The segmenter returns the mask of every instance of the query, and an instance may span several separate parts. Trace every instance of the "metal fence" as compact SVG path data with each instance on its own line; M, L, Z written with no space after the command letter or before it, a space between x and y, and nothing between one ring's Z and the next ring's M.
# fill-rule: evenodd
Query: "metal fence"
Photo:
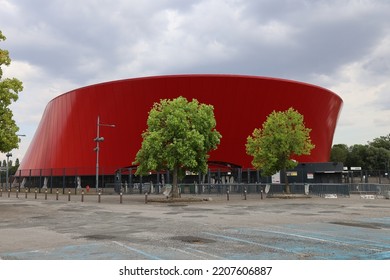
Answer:
M180 193L190 195L222 195L231 194L252 195L271 196L285 193L285 184L273 184L255 183L249 184L245 183L227 184L200 184L196 183L190 184L179 184ZM382 196L386 198L390 198L390 184L369 184L360 183L356 184L290 184L290 194L325 197L327 195L334 195L348 197L352 194L369 195ZM106 187L98 190L103 194L122 194L126 195L145 194L163 194L169 184L135 183L131 185L116 183L106 184ZM0 189L2 193L9 192L43 192L54 193L59 191L64 194L69 192L79 193L86 188L79 187L68 188L28 187L22 187L14 185L10 188L0 184Z
M249 184L245 183L237 184L200 184L194 183L192 184L179 184L179 189L182 194L204 195L223 195L227 193L234 194L250 194L272 195L285 193L285 184L269 184L257 183ZM377 184L290 184L290 194L309 195L323 197L328 194L333 194L340 196L348 197L352 194L367 194L382 195L388 197L390 194L390 184ZM163 184L143 183L136 183L131 186L124 184L120 184L114 185L110 188L106 189L105 192L117 193L121 192L125 194L142 194L146 193L153 194L162 194L165 190Z
M271 177L263 177L257 169L226 168L210 168L207 173L188 174L180 185L180 189L183 194L217 194L236 193L259 194L263 193L272 195L284 193L284 184L273 184ZM10 175L7 183L4 172L0 171L0 188L4 190L11 188L26 189L37 189L40 193L42 189L46 189L51 193L58 188L63 194L69 189L76 191L87 186L93 190L96 186L96 175L81 175L94 173L93 168L60 168L54 169L19 170L14 175ZM321 196L328 194L334 194L344 196L348 196L355 193L360 194L388 195L390 191L390 185L389 174L384 172L364 171L349 172L344 179L336 183L314 182L308 182L308 177L303 175L301 182L290 182L290 190L292 194L307 194ZM172 183L172 175L168 171L151 173L147 176L135 176L135 166L121 169L109 168L101 168L99 174L99 188L105 193L144 194L145 192L156 193L161 193L164 185ZM296 175L296 179L301 177Z

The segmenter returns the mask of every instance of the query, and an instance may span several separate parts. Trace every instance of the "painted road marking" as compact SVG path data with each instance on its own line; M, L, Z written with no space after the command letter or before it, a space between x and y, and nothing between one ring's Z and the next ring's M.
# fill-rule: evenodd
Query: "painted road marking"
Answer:
M286 253L286 252L289 253L298 255L302 255L303 254L294 251L274 246L266 245L265 244L252 241L235 237L224 235L215 234L206 232L203 234L205 234L216 237L220 237L220 238L232 241L244 243L258 246L274 250L279 251Z
M366 228L362 228L358 229L353 227L346 227L338 225L334 225L330 226L325 224L306 224L303 230L301 226L293 225L289 225L284 227L280 226L274 226L274 228L279 228L284 231L292 230L303 233L308 233L312 236L329 237L336 238L339 240L345 240L354 245L362 243L367 244L381 248L390 248L390 242L389 244L390 237L388 233L383 231L389 230L383 228L379 230ZM352 240L358 241L355 243L350 242ZM316 227L313 229L309 226Z
M117 241L113 241L111 242L117 245L127 249L128 250L135 252L144 256L150 259L156 260L160 260L162 259L158 257L150 254L141 250L131 247Z
M208 259L208 258L201 256L200 256L197 254L192 253L178 248L171 248L173 247L169 248L173 251L178 251L186 255L192 256L197 258L197 259L199 258L204 259Z
M196 252L200 254L206 255L206 256L215 258L216 259L225 259L221 257L213 254L207 253L203 251L195 249L196 248L186 248L188 249Z
M305 239L317 241L325 243L338 244L344 246L351 246L355 247L356 245L351 243L338 241L333 239L327 239L297 234L293 233L289 233L278 231L267 230L251 229L254 231L259 232L270 233L295 237L302 239ZM384 250L363 246L360 246L360 248L373 251L376 252L380 252ZM367 240L360 240L364 242Z

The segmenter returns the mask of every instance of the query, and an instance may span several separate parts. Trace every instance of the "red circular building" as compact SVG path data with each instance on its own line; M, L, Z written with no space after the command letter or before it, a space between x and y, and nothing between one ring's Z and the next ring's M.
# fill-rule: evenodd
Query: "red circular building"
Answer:
M218 131L223 135L217 150L210 152L210 161L230 164L244 168L250 168L252 158L246 154L245 145L247 138L255 128L260 128L268 115L274 110L279 111L293 107L303 115L306 126L312 129L310 136L315 147L311 155L298 158L299 162L328 162L334 133L342 102L341 98L329 90L313 85L294 81L265 77L234 75L170 75L129 79L98 84L76 89L58 96L48 103L34 137L19 167L18 176L46 176L57 173L73 176L94 175L96 170L97 155L95 151L97 144L94 140L97 136L104 137L104 141L99 143L99 158L100 172L111 175L119 168L132 165L142 140L141 134L145 130L148 114L154 103L164 99L172 99L182 95L189 100L196 98L199 102L213 105Z

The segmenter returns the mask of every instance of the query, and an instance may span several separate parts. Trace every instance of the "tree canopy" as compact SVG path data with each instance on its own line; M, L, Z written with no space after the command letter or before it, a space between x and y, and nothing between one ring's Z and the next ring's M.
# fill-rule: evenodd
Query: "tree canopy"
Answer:
M338 145L333 145L330 157L331 161L336 162L341 162L345 163L347 159L349 151L348 148L348 146L344 144L336 144Z
M18 97L18 93L23 90L22 82L15 78L3 78L3 73L2 66L10 66L11 60L9 54L7 50L0 49L0 152L7 152L13 149L18 147L19 143L19 139L17 135L19 129L15 122L13 118L13 112L9 107L11 103L17 101ZM0 30L0 42L5 40L6 38Z
M267 176L272 175L281 170L286 174L286 170L294 168L298 163L293 158L300 155L308 155L315 146L311 141L310 134L311 129L305 127L303 116L292 107L285 111L273 111L267 118L261 128L257 128L253 131L252 135L247 138L246 150L249 155L253 156L252 164L256 169L260 169L262 173ZM288 184L287 176L285 176L286 192L290 192Z
M151 171L168 170L173 171L173 189L172 193L175 198L178 194L177 179L185 174L185 171L200 172L207 172L207 167L208 153L212 150L216 149L220 142L221 134L215 129L216 125L213 106L199 103L195 98L190 103L185 97L179 97L172 100L166 99L154 104L149 114L147 121L147 129L142 135L143 140L141 148L136 155L135 164L139 164L137 168L136 175L142 175Z
M390 151L390 134L389 134L385 136L379 136L381 137L374 138L374 140L370 142L368 142L368 145L379 148L383 148Z
M344 144L336 144L332 147L330 160L336 162L341 162L344 166L349 167L360 167L364 170L369 170L373 171L384 170L389 171L390 165L390 136L381 136L383 137L375 138L373 142L368 142L368 144L356 144L349 147Z

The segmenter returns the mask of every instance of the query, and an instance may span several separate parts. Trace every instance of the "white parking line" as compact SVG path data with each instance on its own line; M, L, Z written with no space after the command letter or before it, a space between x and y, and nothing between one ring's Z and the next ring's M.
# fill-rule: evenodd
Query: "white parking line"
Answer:
M159 260L161 260L162 259L158 257L150 254L143 251L126 245L117 241L112 241L113 243L117 245L125 248L131 251L135 252L144 256L150 259Z
M283 231L266 230L254 229L250 229L257 232L262 232L275 234L289 236L296 237L301 239L305 239L317 241L321 242L326 243L338 244L344 246L351 246L356 247L356 244L346 243L348 242L343 242L335 240L324 239L322 238L308 236L299 234L282 232ZM375 252L379 252L383 251L383 250L370 247L362 246L358 246L362 249L369 250ZM364 240L356 239L360 241L367 242L367 240ZM330 237L334 237L335 236L331 236L327 235Z
M205 232L204 234L210 235L212 236L221 238L237 242L245 243L262 247L274 250L279 251L285 252L297 255L303 255L300 253L294 252L294 251L278 247L266 245L265 244L247 240L239 238L223 235L221 235L210 233Z

